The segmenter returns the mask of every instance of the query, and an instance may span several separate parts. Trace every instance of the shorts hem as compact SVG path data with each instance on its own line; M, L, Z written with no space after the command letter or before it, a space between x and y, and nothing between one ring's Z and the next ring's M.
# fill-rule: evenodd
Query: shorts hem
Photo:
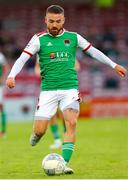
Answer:
M74 106L74 103L72 103L61 109L62 112L65 111L65 110L70 108L79 112L80 111L79 102L78 104Z

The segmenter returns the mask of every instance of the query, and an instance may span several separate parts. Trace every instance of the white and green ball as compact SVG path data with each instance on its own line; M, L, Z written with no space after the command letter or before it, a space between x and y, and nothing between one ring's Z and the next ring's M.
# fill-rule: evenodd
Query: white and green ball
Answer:
M42 161L42 168L43 168L46 175L60 175L64 173L65 166L65 162L62 156L56 153L53 153L46 155Z

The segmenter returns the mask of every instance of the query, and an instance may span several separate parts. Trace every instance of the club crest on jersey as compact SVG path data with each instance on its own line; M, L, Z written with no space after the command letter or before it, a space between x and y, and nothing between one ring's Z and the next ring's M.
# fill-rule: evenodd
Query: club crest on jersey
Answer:
M70 40L66 39L65 41L64 39L64 42L66 46L70 46Z

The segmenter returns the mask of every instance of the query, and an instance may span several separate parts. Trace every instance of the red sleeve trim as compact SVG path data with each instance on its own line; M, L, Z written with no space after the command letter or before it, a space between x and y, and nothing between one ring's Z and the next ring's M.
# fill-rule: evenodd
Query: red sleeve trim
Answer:
M83 51L85 52L86 51L93 45L91 44L89 44Z
M29 52L25 50L23 50L23 52L28 54L28 55L32 56L34 55Z

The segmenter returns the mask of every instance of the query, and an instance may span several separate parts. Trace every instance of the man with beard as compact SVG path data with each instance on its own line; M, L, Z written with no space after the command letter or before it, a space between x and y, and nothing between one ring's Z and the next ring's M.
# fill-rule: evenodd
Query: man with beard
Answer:
M53 5L48 7L46 13L45 22L47 26L47 31L39 33L33 36L21 55L17 60L14 65L7 79L6 83L9 88L15 87L15 77L20 71L27 60L33 55L37 53L39 57L39 62L41 73L41 91L35 114L35 119L33 129L33 133L30 139L30 144L34 147L37 143L45 133L47 129L50 119L54 116L56 112L58 107L62 111L65 122L66 128L66 133L64 134L64 138L62 148L62 155L65 161L65 174L72 174L73 170L67 166L67 164L71 158L74 148L76 129L76 124L79 113L79 99L78 85L77 74L75 69L76 51L77 47L79 47L85 51L91 56L97 60L110 66L123 78L126 74L126 69L110 60L109 58L100 51L92 46L89 42L77 33L66 31L63 27L65 20L64 13L64 9L57 5Z

